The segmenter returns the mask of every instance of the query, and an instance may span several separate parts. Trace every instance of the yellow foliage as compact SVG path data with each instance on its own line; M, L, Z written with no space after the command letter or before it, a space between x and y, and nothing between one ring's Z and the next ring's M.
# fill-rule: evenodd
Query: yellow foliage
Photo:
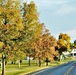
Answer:
M0 42L0 48L3 47L4 43L2 42Z
M0 57L2 57L2 53L0 53Z

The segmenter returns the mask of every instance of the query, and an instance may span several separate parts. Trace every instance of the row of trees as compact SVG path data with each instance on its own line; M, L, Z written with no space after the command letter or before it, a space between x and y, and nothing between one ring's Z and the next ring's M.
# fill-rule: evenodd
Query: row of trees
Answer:
M27 53L27 56L31 56L30 55L32 48L32 43L35 41L41 36L43 28L43 24L42 24L39 22L37 10L35 5L32 1L30 4L24 3L23 7L21 7L19 0L18 1L8 0L1 0L0 3L0 43L1 47L0 52L5 55L6 58L12 60L12 61L21 60Z
M45 27L44 23L40 23L39 19L39 15L37 11L37 8L34 2L28 3L30 4L25 3L24 2L22 6L21 7L20 0L0 0L0 53L2 53L2 59L6 58L8 60L14 61L14 63L17 59L19 62L19 69L20 67L20 60L24 59L24 57L30 57L28 58L32 57L36 60L39 60L39 66L41 66L41 60L46 61L49 59L49 60L53 60L58 58L58 56L62 54L63 50L64 51L70 50L70 37L66 34L62 34L62 32L59 36L59 38L57 41L55 37L51 35L47 29ZM29 67L30 65L30 59L29 61Z

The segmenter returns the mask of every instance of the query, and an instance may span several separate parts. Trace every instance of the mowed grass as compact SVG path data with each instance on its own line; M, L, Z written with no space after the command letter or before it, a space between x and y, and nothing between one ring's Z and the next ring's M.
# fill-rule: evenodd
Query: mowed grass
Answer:
M23 61L20 66L20 68L18 68L18 64L16 63L15 65L10 63L9 61L5 67L5 75L19 75L24 74L38 70L44 68L48 68L45 66L45 62L44 64L43 62L41 67L39 67L36 62L37 61L31 60L31 66L28 66L28 60L23 60ZM0 69L0 75L1 75L1 67Z
M62 64L68 61L68 59L64 60L65 61L62 60L61 62L55 61L49 63L49 66L46 66L44 61L43 63L42 61L42 64L40 68L37 63L35 62L37 61L31 60L31 66L28 66L28 60L23 60L23 62L21 64L20 68L18 68L18 64L16 63L15 65L10 63L9 61L6 66L4 67L6 67L5 70L5 75L26 75L28 73L36 71L42 69L54 66ZM0 69L0 75L1 75L1 67ZM71 60L71 59L70 58L70 60Z

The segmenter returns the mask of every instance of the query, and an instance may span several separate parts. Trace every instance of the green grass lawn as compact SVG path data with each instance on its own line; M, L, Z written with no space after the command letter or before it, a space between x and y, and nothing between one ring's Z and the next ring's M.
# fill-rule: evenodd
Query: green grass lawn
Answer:
M38 67L38 66L34 60L31 60L31 66L28 66L28 61L27 60L23 60L23 62L22 62L19 70L17 62L15 65L10 63L9 61L5 67L5 75L20 75L24 73L24 74L30 72L35 71L39 69L46 68L45 64L43 63L41 67ZM0 75L1 75L1 67L0 69Z
M19 70L18 65L19 64L14 64L16 65L8 63L6 66L5 70L5 74L8 75L20 75L24 73L24 74L27 73L38 70L43 68L47 68L44 63L43 63L41 67L38 67L38 66L34 60L31 61L31 66L28 66L28 61L27 60L23 60L23 62L22 62ZM1 73L1 67L0 69L0 75Z
M69 59L70 61L72 60L68 58L59 62L58 61L54 61L49 63L49 66L46 66L44 62L43 62L41 67L38 67L38 66L34 60L31 60L31 66L28 66L28 61L27 60L23 60L23 63L22 61L21 66L19 70L17 62L14 66L14 64L10 64L10 62L8 62L8 64L6 66L5 71L5 75L26 75L24 74L28 73L38 70L45 68L46 68L58 65L62 64L68 61ZM0 75L1 73L1 67L0 69Z

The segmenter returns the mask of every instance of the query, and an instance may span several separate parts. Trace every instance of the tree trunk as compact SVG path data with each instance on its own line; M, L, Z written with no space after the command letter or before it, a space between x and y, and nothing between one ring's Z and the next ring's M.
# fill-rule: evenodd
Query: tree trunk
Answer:
M39 56L39 68L41 65L41 61Z
M60 57L60 62L62 59L62 54L60 54L59 59Z
M46 66L48 66L49 59L47 57L46 59L45 63L46 61Z
M14 60L14 66L16 64L16 60Z
M18 60L18 68L20 68L20 60Z
M13 61L11 61L11 64L13 64Z
M30 55L29 57L29 67L30 65Z
M5 73L5 60L3 54L2 55L2 75L6 74Z
M46 66L48 66L48 60L46 63Z

